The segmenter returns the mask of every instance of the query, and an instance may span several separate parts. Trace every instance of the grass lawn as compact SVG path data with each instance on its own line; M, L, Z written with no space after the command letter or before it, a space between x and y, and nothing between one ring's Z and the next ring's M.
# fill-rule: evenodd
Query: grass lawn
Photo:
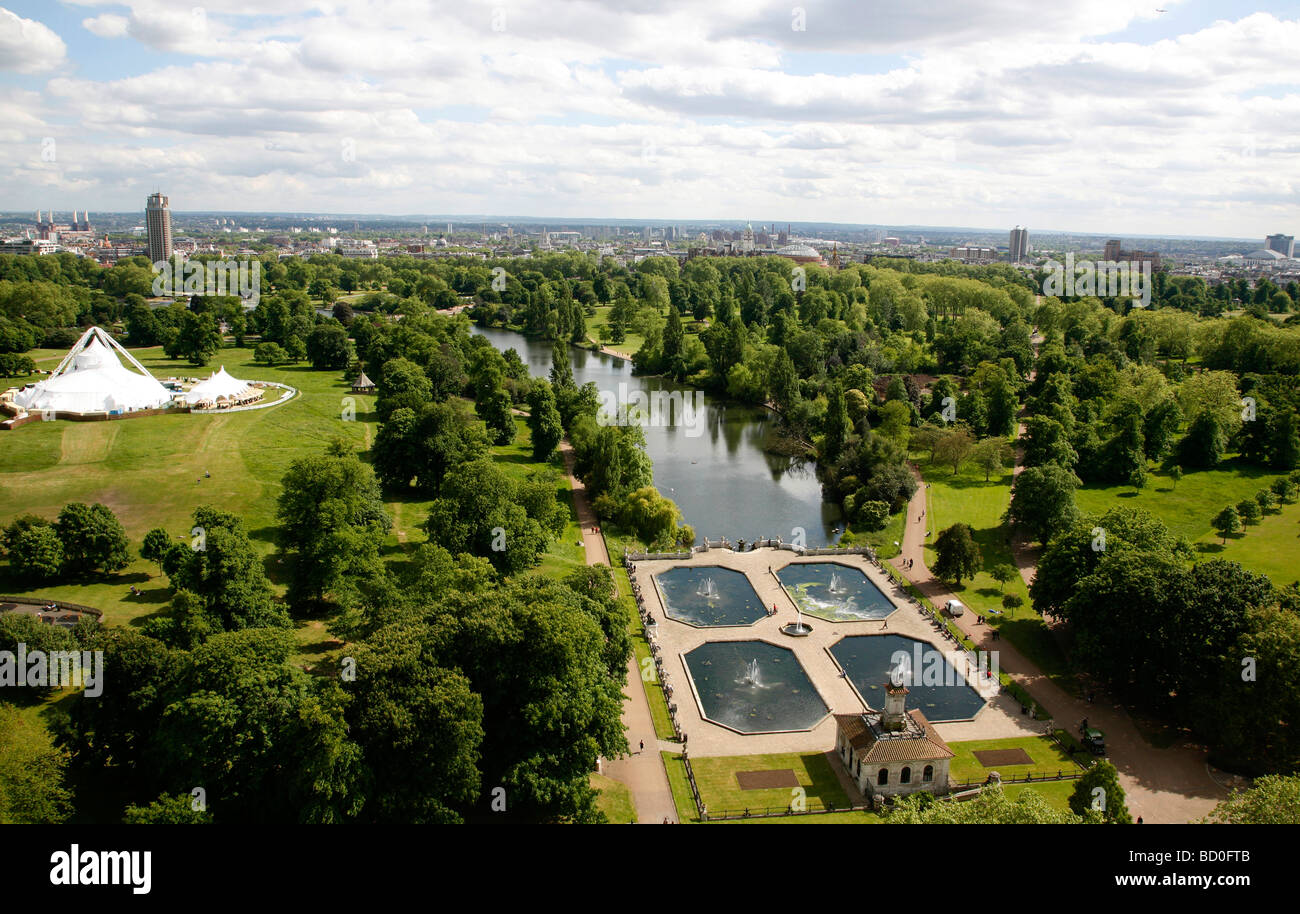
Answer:
M1073 692L1078 686L1056 638L1030 606L1027 587L1018 572L1004 587L991 576L991 569L999 564L1015 565L1006 528L1002 525L1002 516L1009 504L1013 474L1009 471L986 482L983 472L969 463L954 475L948 466L928 463L928 453L915 452L913 457L930 487L927 491L927 528L931 533L925 548L925 562L932 570L938 558L933 543L940 531L959 522L969 525L983 559L983 570L959 587L948 586L975 613L983 616L1014 646L1060 687ZM1002 596L1009 593L1019 594L1024 602L1018 610L1002 610ZM999 610L1004 615L990 615L990 610Z
M1039 795L1051 807L1060 811L1070 811L1068 802L1075 789L1077 782L1072 780L1028 784L1004 785L1003 790L1006 797L1014 802L1023 792L1030 791Z
M883 561L893 558L901 552L901 544L907 517L907 509L891 516L888 524L883 530L871 532L860 532L850 529L841 540L840 544L846 546L870 546L876 553L878 558Z
M758 810L768 807L785 808L792 802L794 788L784 787L767 789L745 790L741 788L736 776L738 772L792 769L805 794L809 808L818 808L819 802L841 808L851 805L824 752L812 752L723 757L692 758L692 764L703 801L712 813L719 814L725 810L738 811L745 809Z
M1069 774L1079 768L1056 743L1046 737L1021 737L1008 739L953 742L948 745L955 754L950 766L951 781L958 782L984 783L990 770L995 770L1005 779L1028 776L1054 776L1059 773ZM1032 764L1008 765L998 765L991 768L984 767L974 755L977 750L1024 749L1032 760Z
M623 355L629 359L641 348L644 338L628 329L622 342L617 344L606 342L605 329L608 325L608 313L613 307L609 305L596 306L596 316L587 318L586 325L587 336L591 339L598 341L600 346Z
M1117 505L1144 509L1162 520L1173 533L1192 543L1202 558L1225 558L1267 575L1279 586L1300 579L1300 504L1283 505L1279 512L1266 515L1259 525L1246 527L1242 533L1229 537L1225 547L1222 538L1212 530L1211 520L1223 507L1253 498L1258 491L1268 488L1281 474L1233 461L1216 470L1188 471L1176 486L1163 471L1152 473L1145 488L1136 490L1129 486L1085 486L1077 491L1076 500L1081 511L1098 515Z
M614 566L614 577L620 596L620 602L624 607L627 614L637 671L655 671L649 645L644 633L626 569L620 563ZM625 689L642 688L647 700L657 738L671 740L676 736L667 707L667 701L658 682L645 682L639 674L634 682L630 676Z
M611 824L635 823L637 814L630 789L621 783L598 773L591 773L590 778L590 785L600 793L596 801L597 808L603 812Z

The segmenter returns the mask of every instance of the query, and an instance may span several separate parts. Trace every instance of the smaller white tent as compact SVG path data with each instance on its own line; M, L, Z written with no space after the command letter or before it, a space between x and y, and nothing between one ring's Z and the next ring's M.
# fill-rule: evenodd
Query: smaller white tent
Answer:
M254 390L249 382L234 378L222 367L208 378L196 384L183 395L185 400L192 404L208 401L215 402L220 399L235 401L252 394Z
M48 379L18 392L14 399L17 404L31 412L46 411L77 413L125 412L162 407L170 402L172 394L101 328L93 327L85 332ZM124 357L139 373L133 371L121 362Z

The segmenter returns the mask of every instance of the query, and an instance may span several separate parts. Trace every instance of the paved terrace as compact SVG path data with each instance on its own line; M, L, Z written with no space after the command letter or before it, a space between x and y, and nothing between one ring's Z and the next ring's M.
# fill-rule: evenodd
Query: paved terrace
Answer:
M660 647L667 683L674 687L673 699L692 756L725 756L765 753L826 751L834 745L835 726L830 714L865 710L863 703L827 651L845 635L900 634L928 642L943 651L958 670L965 670L965 654L935 631L929 615L911 603L905 594L864 555L802 557L785 550L767 548L741 553L717 548L698 553L692 559L651 560L636 563L633 581L640 586L643 601L658 623L655 638ZM828 716L810 731L764 734L742 734L702 718L681 655L708 641L733 641L758 639L793 650L829 709ZM796 638L782 634L779 627L796 620L797 609L774 575L788 564L832 561L862 570L897 608L886 620L835 623L807 616L803 619L814 627L810 636ZM765 607L776 605L778 613L744 627L695 627L668 617L652 576L675 567L717 566L744 572ZM1044 725L1023 714L1019 702L990 688L981 691L989 702L971 721L935 724L941 736L950 741L1041 735Z

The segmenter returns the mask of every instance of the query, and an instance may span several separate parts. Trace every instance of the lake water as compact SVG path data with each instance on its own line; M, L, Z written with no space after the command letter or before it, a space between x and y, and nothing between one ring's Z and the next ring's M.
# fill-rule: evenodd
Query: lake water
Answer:
M702 411L695 418L667 412L644 428L647 452L653 461L655 484L662 494L674 500L699 538L731 540L780 537L788 543L796 537L796 528L803 528L805 545L820 546L837 541L843 523L837 506L823 501L812 462L770 455L762 449L770 424L777 421L766 409L728 403L704 395ZM695 391L662 378L633 376L631 362L601 353L569 347L576 383L594 382L603 395L623 401L640 391L646 396L675 393L695 402ZM549 376L553 344L511 331L474 327L473 332L490 340L501 352L514 347L534 376Z

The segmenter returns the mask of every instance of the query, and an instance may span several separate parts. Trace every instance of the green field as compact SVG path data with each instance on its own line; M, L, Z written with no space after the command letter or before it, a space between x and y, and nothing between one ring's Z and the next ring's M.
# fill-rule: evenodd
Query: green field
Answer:
M26 512L53 519L66 502L106 503L122 522L135 552L149 528L161 526L179 537L188 537L193 509L205 503L239 514L255 542L265 551L268 576L280 584L274 549L275 511L282 476L294 460L320 454L333 437L346 437L360 450L368 448L378 428L372 396L351 394L339 371L315 371L303 366L266 367L253 362L250 348L225 348L203 370L165 357L157 347L132 352L157 377L206 375L223 364L234 377L283 383L299 389L299 396L285 404L263 410L209 415L181 414L102 422L38 422L0 433L0 525ZM125 624L157 612L169 599L165 580L153 564L138 559L120 573L73 584L34 588L8 578L7 566L0 568L0 593L30 594L86 604L103 610L106 624ZM386 499L395 526L382 547L389 556L426 539L419 527L427 513L428 501L411 496ZM539 566L542 572L559 576L586 563L577 522L571 507L569 524ZM523 422L514 444L491 449L499 464L508 474L521 476L535 468ZM556 462L558 496L571 505L567 481ZM63 355L45 349L32 354L47 368ZM300 632L304 645L316 645L325 639L324 630ZM144 593L130 596L132 583Z
M1009 503L1013 476L1010 470L985 482L984 473L968 462L955 476L949 466L927 463L929 454L917 452L912 454L929 486L926 499L926 527L930 534L925 545L925 562L932 570L938 558L933 543L940 531L956 523L969 525L983 560L983 570L960 586L947 585L973 612L984 616L989 623L997 626L1001 634L1060 687L1072 691L1077 688L1062 651L1054 636L1031 607L1026 584L1018 573L1003 587L990 575L991 568L999 564L1014 565L1009 536L1001 518ZM1001 600L1006 593L1019 593L1024 602L1018 610L1003 611Z
M1229 537L1225 547L1222 538L1212 530L1211 519L1223 508L1254 497L1257 492L1268 487L1283 474L1230 461L1220 469L1189 472L1175 485L1165 472L1153 472L1144 489L1136 490L1129 486L1085 486L1077 491L1076 500L1081 512L1100 514L1115 506L1141 508L1160 518L1173 533L1192 543L1202 558L1225 558L1267 575L1280 586L1300 579L1300 504L1282 505L1279 512L1265 515L1258 526L1245 526L1243 532Z
M823 803L844 809L851 804L825 753L808 753L788 753L742 756L692 758L691 763L703 801L711 814L721 814L725 809L735 813L747 809L756 812L765 809L787 808L796 797L795 788L741 789L736 773L775 770L793 770L809 808L819 808ZM681 822L698 822L698 816L680 755L664 751L662 755ZM811 817L794 817L793 821L810 821Z

